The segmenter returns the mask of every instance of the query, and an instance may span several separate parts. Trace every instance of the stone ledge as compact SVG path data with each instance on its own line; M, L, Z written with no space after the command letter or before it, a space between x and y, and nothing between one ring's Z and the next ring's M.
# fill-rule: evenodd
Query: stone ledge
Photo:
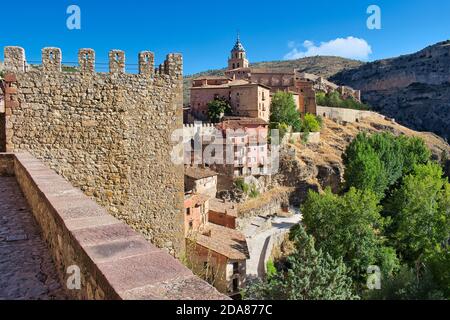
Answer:
M68 290L68 294L74 299L229 299L207 283L193 275L193 273L174 258L151 244L127 225L108 214L107 211L33 157L27 153L0 153L0 174L14 174L42 231L44 238L49 246L62 283L66 282L67 268L72 265L77 265L81 271L81 290Z

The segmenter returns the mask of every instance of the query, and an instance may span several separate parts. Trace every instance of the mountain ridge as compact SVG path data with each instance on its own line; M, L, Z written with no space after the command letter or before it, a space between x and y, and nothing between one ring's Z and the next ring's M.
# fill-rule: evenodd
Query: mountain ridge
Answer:
M404 125L416 130L433 132L446 139L450 140L450 80L450 39L429 46L417 52L397 57L370 62L353 69L343 70L330 77L330 80L338 84L351 86L362 91L362 100L372 106L374 110L395 119Z

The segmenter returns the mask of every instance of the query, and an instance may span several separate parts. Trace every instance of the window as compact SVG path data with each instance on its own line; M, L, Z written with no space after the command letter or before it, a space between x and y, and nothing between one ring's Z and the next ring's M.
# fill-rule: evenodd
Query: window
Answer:
M241 67L240 66L240 63L237 63L237 68Z
M233 265L233 274L239 274L239 264L238 262L234 262Z
M189 229L192 229L193 227L193 221L189 221Z
M186 214L189 216L191 213L191 208L187 208L186 210Z

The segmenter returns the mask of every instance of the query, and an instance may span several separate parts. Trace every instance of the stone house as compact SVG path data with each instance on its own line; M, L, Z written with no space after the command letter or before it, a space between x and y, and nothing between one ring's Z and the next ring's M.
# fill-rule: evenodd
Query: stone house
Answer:
M246 271L246 260L250 258L245 236L239 231L211 223L209 223L201 232L197 233L194 237L187 239L187 251L191 259L192 266L191 267L196 274L202 275L220 292L232 296L238 295L240 291L245 285Z
M321 91L325 93L336 91L345 99L349 98L353 98L357 101L361 102L361 90L356 90L347 86L341 86L334 83L322 77L313 74L305 73L298 73L297 77L306 81L312 84L314 91Z
M217 188L217 173L213 171L208 168L187 166L185 169L185 192L190 191L197 194L201 194L206 195L212 198L216 198Z
M208 221L209 201L209 196L200 194L186 194L184 201L184 235L187 236L200 231L206 225Z
M198 119L204 120L208 120L208 103L217 98L221 98L227 100L230 104L233 115L238 116L260 118L269 122L270 112L270 105L271 101L270 94L270 88L264 85L251 82L247 80L235 80L225 77L201 77L193 80L193 84L190 90L191 92L190 101L191 111L192 115Z
M222 132L224 146L216 146L224 151L224 164L211 164L211 168L218 172L230 177L237 177L251 175L257 176L270 174L270 165L267 139L268 135L268 123L260 119L254 118L227 117L217 126Z
M219 211L224 211L223 207L218 209L220 200L216 199L210 199L209 196L200 194L186 194L184 203L185 211L184 215L185 219L186 254L189 267L199 276L206 280L222 293L232 296L238 294L245 284L246 268L246 260L250 258L245 236L241 233L233 228L228 227L214 223L220 221L214 218ZM226 214L237 214L236 211L229 211L225 210ZM212 221L209 221L210 213L213 217ZM210 201L212 204L212 212L211 207Z
M220 225L227 228L234 229L236 228L236 221L238 214L238 212L236 204L220 199L210 199L209 204L208 221L215 224Z

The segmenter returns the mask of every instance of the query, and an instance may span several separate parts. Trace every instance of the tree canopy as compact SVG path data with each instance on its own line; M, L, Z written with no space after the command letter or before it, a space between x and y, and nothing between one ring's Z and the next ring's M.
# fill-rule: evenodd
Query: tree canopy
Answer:
M391 215L393 221L392 238L398 250L402 255L404 259L412 265L425 261L430 257L436 254L442 253L447 244L450 234L450 185L447 178L443 178L443 171L439 164L432 163L424 165L416 165L412 173L403 178L403 182L388 201L387 210Z
M387 222L380 214L381 208L378 204L378 197L370 190L363 191L351 188L347 193L341 196L333 194L329 188L322 194L310 191L306 201L302 207L303 219L307 232L316 238L318 248L329 254L336 259L341 257L350 270L350 274L356 282L364 283L367 273L367 268L371 265L380 265L386 274L392 273L398 267L398 263L395 252L392 248L384 247L383 239L379 236Z
M276 272L272 270L270 277L263 281L258 280L250 285L244 293L244 297L248 299L267 300L340 300L358 299L358 296L353 293L351 278L347 275L347 269L344 263L339 259L334 259L329 255L315 248L314 238L308 235L305 231L302 226L298 226L291 230L290 237L295 244L295 251L287 260L287 269Z
M296 105L292 94L287 92L279 91L274 94L272 98L271 105L271 111L270 122L275 123L281 124L285 124L292 127L295 132L300 132L302 127L301 117Z
M329 93L319 92L316 93L316 100L318 105L339 108L344 108L362 110L368 110L371 108L366 104L359 102L352 97L344 99L337 91L334 91Z
M208 105L208 115L209 119L213 122L219 122L224 115L230 115L232 110L230 104L226 99L222 98L215 98L215 99L209 102Z
M347 148L343 155L343 161L346 168L344 173L345 185L346 188L354 187L361 190L370 189L382 198L384 197L386 190L392 187L399 181L402 176L411 172L416 164L423 164L429 161L431 154L429 150L422 139L413 137L412 138L404 136L397 137L389 133L384 133L369 135L365 133L359 133Z

